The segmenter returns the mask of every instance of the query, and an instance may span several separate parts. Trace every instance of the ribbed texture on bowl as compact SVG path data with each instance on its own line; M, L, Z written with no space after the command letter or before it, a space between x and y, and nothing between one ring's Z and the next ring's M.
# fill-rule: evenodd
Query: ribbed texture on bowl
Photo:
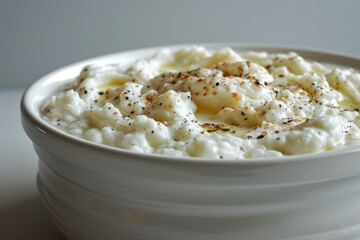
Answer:
M35 146L37 152L40 158L38 180L40 192L45 205L61 229L74 234L73 239L94 239L148 239L154 240L185 239L193 240L206 239L292 239L348 239L358 236L360 217L360 177L356 176L318 182L305 181L294 184L268 184L253 182L245 185L241 184L243 177L257 172L250 169L240 171L238 176L226 175L226 170L216 176L201 173L196 176L181 169L168 169L169 175L175 176L176 182L157 181L157 171L163 171L163 166L154 166L148 176L140 176L141 169L136 169L134 165L124 163L119 159L120 170L117 176L108 176L102 173L72 165ZM198 178L188 184L187 177Z

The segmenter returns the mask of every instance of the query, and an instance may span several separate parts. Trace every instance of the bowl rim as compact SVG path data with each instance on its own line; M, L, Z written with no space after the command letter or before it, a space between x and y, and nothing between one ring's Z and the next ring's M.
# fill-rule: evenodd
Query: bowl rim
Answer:
M298 52L305 52L343 58L353 61L360 61L359 57L334 51L289 45L260 43L232 42L226 42L222 43L200 43L186 44L168 45L151 47L135 49L108 54L76 62L53 71L42 77L37 80L26 89L22 96L20 104L22 118L27 118L37 130L50 137L60 138L83 147L92 149L100 152L109 153L134 159L145 159L153 161L181 163L191 163L217 165L256 165L299 162L317 159L325 159L331 157L342 157L346 155L360 153L360 146L351 146L340 149L333 150L314 153L310 153L295 155L285 155L281 157L248 158L240 159L219 159L209 158L187 157L177 157L166 155L151 153L142 153L103 144L96 143L74 136L55 127L49 124L35 114L31 109L32 100L30 96L41 90L40 86L45 81L55 75L76 66L84 65L101 60L122 55L148 51L154 53L159 50L165 48L174 49L189 46L203 46L207 49L208 48L228 47L233 48L252 48L269 49L273 49L285 52L293 51ZM51 93L46 95L50 96Z

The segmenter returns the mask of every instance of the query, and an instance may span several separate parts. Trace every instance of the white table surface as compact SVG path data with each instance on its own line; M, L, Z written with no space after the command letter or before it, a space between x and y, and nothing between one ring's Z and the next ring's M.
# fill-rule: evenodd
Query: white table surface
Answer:
M0 148L0 240L30 240L34 239L39 240L64 240L64 239L50 221L45 210L40 201L35 182L37 170L37 157L32 147L31 142L23 130L21 125L20 114L20 100L24 89L0 89L0 107L2 114L0 114L0 125L1 141Z

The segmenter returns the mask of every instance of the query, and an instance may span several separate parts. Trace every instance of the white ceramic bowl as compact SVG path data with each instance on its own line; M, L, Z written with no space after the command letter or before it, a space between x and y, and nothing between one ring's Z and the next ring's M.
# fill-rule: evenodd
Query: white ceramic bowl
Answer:
M94 63L131 62L139 58L148 57L160 48L152 48L114 54L77 63L53 72L34 83L24 94L21 105L23 127L30 138L39 157L38 187L44 204L56 225L68 239L135 240L241 240L306 239L321 240L360 239L360 148L349 148L336 151L279 158L262 159L213 161L201 159L186 159L136 153L90 142L71 136L54 128L40 118L40 107L44 99L61 86L71 81L85 64ZM333 54L301 49L234 44L206 44L206 48L214 48L227 45L237 51L248 50L262 50L270 52L287 52L293 49L305 58L345 65L356 68L360 66L360 59Z

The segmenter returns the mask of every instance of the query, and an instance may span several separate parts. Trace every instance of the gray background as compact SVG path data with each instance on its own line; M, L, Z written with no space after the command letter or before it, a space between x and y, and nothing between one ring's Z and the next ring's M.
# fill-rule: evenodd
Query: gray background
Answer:
M0 0L0 87L11 87L24 88L46 73L73 62L100 55L129 49L168 44L210 42L244 42L271 43L310 47L341 52L360 56L360 12L360 1L353 0L339 1L313 0L293 1L279 0L269 1L263 0L243 1L225 0L221 1L189 0L168 1L154 0L122 1L106 0L102 1L88 0L76 0L46 1L38 0L20 1Z

